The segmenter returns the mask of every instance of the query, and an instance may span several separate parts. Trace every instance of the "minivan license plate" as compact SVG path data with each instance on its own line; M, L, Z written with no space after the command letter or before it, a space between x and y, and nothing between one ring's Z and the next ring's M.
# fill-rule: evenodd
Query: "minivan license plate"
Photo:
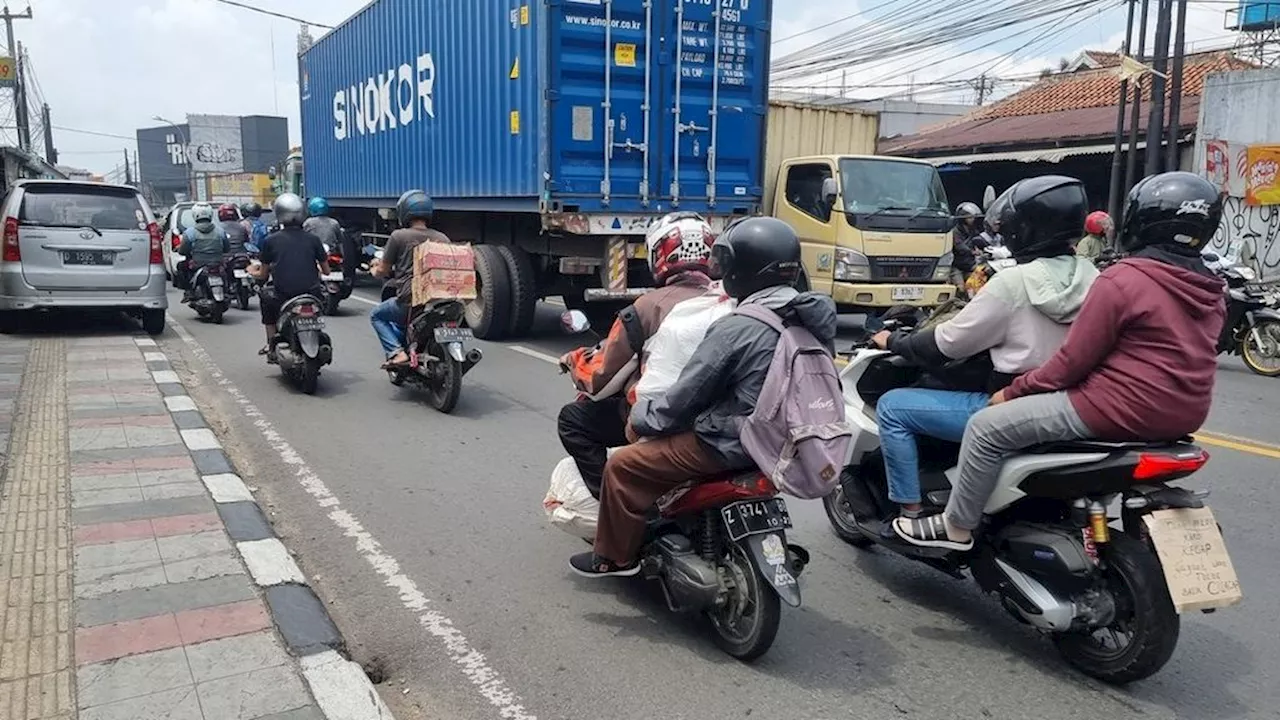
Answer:
M911 286L913 287L894 287L891 291L891 298L896 301L922 300L924 297L924 288Z
M724 507L721 511L730 539L735 542L747 536L778 531L793 527L784 499L775 497L770 499L740 501Z
M114 264L114 252L106 251L66 251L62 252L64 264L71 265L88 265L109 266Z

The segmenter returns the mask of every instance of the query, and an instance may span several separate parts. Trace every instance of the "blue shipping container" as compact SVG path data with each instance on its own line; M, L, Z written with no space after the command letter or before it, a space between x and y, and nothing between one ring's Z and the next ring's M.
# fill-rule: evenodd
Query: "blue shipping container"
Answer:
M756 211L761 201L772 0L689 0L646 3L642 0L547 0L538 4L488 0L377 0L321 39L300 58L303 143L308 193L325 196L338 206L386 206L408 187L424 187L443 209L653 213L678 208L722 214Z

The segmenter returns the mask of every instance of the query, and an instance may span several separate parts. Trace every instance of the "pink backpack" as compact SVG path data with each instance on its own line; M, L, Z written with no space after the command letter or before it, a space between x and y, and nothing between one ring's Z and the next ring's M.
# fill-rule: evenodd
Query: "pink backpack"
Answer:
M779 490L802 499L823 498L833 490L851 450L852 429L845 417L845 409L839 376L832 357L824 346L803 326L787 327L776 313L758 304L748 304L737 307L736 313L761 321L781 334L755 409L741 426L740 439L746 451Z

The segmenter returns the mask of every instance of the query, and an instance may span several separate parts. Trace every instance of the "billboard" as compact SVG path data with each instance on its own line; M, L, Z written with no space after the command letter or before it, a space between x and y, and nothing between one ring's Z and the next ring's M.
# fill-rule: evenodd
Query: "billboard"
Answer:
M0 87L14 87L17 82L17 68L16 63L12 57L4 56L0 58Z
M241 127L241 118L237 116L201 115L188 115L188 125L190 129L190 140L189 159L192 172L198 173L221 174L236 174L244 171L244 154Z

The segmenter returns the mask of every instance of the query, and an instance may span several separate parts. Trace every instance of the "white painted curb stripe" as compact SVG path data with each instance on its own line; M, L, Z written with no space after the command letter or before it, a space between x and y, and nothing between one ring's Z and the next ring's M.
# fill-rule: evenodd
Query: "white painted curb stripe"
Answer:
M181 396L170 396L164 398L167 409L171 412L194 411L198 409L193 399L188 396L183 395Z
M144 362L167 362L167 358L165 354L161 352L143 352Z
M305 577L281 541L275 538L237 543L237 547L257 585L265 587L287 583L307 584Z
M202 480L216 503L225 503L254 500L252 494L239 476L235 474L202 475Z
M134 342L139 348L146 347L156 347L159 345L155 340L147 338L135 338Z
M199 428L195 429L188 429L179 431L184 442L190 450L200 450L221 449L221 444L211 429L205 428Z
M475 692L494 708L498 716L506 720L537 720L537 716L523 705L519 694L509 686L497 669L489 665L483 652L471 645L467 637L451 619L432 607L432 602L402 569L397 560L386 552L380 542L366 530L357 518L341 506L341 501L253 403L221 371L207 352L178 322L170 324L205 367L211 380L237 404L245 417L252 421L260 436L280 457L283 462L293 468L297 482L314 499L344 536L351 539L361 556L382 580L385 586L395 592L403 607L415 614L421 627L441 643L446 656L465 677Z
M301 658L302 671L316 701L327 720L389 720L392 715L359 665L344 659L335 651L330 650Z
M152 371L152 377L157 384L180 384L181 381L177 373L171 370L164 371Z

